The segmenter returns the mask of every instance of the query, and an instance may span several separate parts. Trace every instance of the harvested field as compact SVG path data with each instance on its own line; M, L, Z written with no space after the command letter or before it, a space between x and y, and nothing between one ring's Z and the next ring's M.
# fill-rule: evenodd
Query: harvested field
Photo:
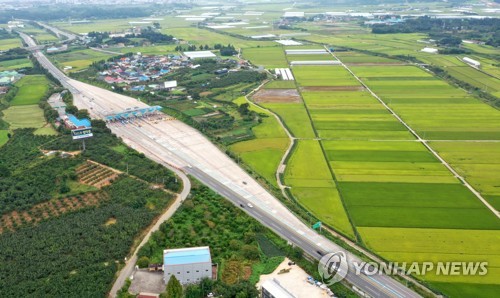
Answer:
M253 96L253 100L257 103L298 103L302 102L300 95L295 89L262 89Z
M301 91L363 91L364 89L364 87L360 86L316 86L314 87L301 87Z

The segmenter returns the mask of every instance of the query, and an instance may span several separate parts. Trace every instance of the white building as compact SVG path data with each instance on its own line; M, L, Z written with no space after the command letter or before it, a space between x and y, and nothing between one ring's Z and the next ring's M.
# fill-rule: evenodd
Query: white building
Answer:
M438 53L438 49L433 48L429 47L426 47L422 49L421 52L436 54Z
M190 59L209 58L215 58L216 56L215 54L210 51L194 51L190 52L184 52L184 55L188 57Z
M270 279L263 283L261 287L261 297L264 298L296 298L296 296L292 294L288 291L275 279Z
M462 60L467 63L475 67L480 67L481 63L479 61L472 59L468 57L464 57Z
M170 249L164 250L163 258L164 262L164 280L167 284L172 275L175 275L181 284L197 283L204 278L212 278L212 264L209 246L205 247L199 247L176 249Z
M178 85L177 86L177 81L175 80L171 81L168 81L164 82L164 89L171 90L177 87Z

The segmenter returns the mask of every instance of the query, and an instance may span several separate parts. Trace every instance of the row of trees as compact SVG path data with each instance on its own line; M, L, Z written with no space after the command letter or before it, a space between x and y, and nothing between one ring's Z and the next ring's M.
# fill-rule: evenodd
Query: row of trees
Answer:
M451 45L456 46L460 43L462 39L470 39L483 40L486 44L497 47L500 46L500 20L495 18L477 19L440 19L425 16L414 19L408 19L404 22L395 26L382 24L373 26L372 33L378 34L395 33L427 33L433 38L439 41L444 45Z
M198 47L195 45L189 45L185 47L181 45L175 47L175 50L180 52L185 51L194 51L201 50L199 51L208 50L219 50L222 56L232 56L237 54L238 53L234 46L230 44L229 44L225 46L221 44L216 44L212 47L208 46L210 45L204 44L206 45L199 45Z

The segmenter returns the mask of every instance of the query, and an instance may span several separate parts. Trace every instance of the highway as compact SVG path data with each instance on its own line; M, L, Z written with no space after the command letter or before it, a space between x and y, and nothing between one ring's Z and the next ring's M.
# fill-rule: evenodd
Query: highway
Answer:
M217 147L198 131L182 122L160 113L150 117L128 121L108 123L108 127L128 145L155 161L160 161L191 175L224 197L285 239L301 248L308 254L319 260L324 253L344 251L347 256L351 269L353 262L360 262L359 258L317 233L292 214L280 201L272 195ZM136 107L149 107L146 104L130 97L122 95L68 78L58 69L37 49L32 52L42 66L48 69L73 95L75 105L81 109L87 109L93 118L104 119L106 115L120 112ZM383 275L370 276L353 274L354 270L350 270L346 280L370 297L420 297L419 295L390 277ZM27 44L34 43L28 35L20 34Z

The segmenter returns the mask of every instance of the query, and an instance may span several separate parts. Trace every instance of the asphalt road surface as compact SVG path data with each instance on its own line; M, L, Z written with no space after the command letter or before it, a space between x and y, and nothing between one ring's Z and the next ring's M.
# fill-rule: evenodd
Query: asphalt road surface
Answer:
M351 269L353 262L361 262L358 258L324 237L318 234L289 211L278 199L274 197L233 161L199 132L186 124L161 113L144 118L108 123L108 127L128 145L156 161L160 161L191 175L241 208L250 215L291 243L301 248L308 254L319 260L324 253L344 251ZM40 52L35 49L34 54L38 61L54 75L73 95L75 105L79 108L88 110L92 117L101 119L110 114L122 112L137 107L147 107L147 105L135 99L77 81L68 78L58 69ZM386 275L367 276L363 274L355 275L354 270L350 270L346 278L349 283L371 297L420 297L418 294ZM29 36L21 34L26 43L30 44Z

